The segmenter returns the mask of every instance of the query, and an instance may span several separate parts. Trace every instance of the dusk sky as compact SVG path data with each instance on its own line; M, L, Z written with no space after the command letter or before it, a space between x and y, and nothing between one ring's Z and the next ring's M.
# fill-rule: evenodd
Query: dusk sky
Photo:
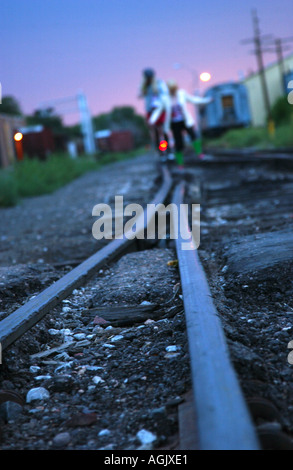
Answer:
M293 36L293 0L273 0L208 0L200 2L193 0L1 0L0 9L1 20L0 43L0 79L3 95L15 95L26 115L34 111L43 101L75 95L81 89L85 92L93 115L110 111L114 106L127 105L134 106L138 112L143 113L143 102L137 99L137 92L143 67L153 67L161 79L175 78L180 86L190 91L192 87L192 72L183 68L174 71L173 64L179 62L198 72L209 71L213 77L208 86L230 80L238 80L241 70L246 76L249 71L256 70L256 57L250 53L251 45L240 45L241 40L252 36L251 8L257 8L260 21L260 27L263 34L273 33L275 37ZM65 122L72 123L78 121L78 114L64 116ZM275 54L265 54L265 63L275 62ZM201 83L201 93L206 87Z

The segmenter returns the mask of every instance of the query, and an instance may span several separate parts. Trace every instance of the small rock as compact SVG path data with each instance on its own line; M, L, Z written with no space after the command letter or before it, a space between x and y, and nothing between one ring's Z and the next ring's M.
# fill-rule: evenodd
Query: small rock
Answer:
M49 390L49 391L61 393L62 392L67 392L71 391L74 387L74 379L69 375L67 375L63 374L65 375L56 376L48 380L48 383L45 384Z
M179 354L181 353L171 352L166 354L165 353L164 358L169 359L173 359L181 355Z
M75 334L73 335L76 340L81 341L79 340L84 340L86 338L86 334L84 333L77 333L79 334Z
M71 437L69 433L67 432L62 432L64 433L60 433L55 436L52 442L54 447L58 448L62 448L68 445L71 439Z
M31 373L36 373L40 371L42 369L38 366L30 366L30 369L29 369Z
M102 383L105 381L99 376L94 376L92 380L96 385L100 383Z
M32 401L37 400L44 400L49 398L50 397L50 393L43 387L39 387L37 388L33 388L28 391L26 398L26 402L29 403Z
M143 446L146 445L151 444L155 442L157 438L157 436L151 432L144 429L141 429L136 435L137 438Z
M148 301L142 301L140 305L152 305L152 303Z
M93 324L96 325L109 325L109 322L102 318L103 317L96 316L93 321Z
M105 429L101 430L98 434L99 437L107 436L111 434L111 433L108 429Z
M73 334L71 330L67 328L63 328L65 329L61 329L60 332L61 333L65 336L71 335Z
M48 332L50 335L55 336L60 334L60 330L53 329L49 329Z
M86 367L85 365L86 369L92 371L103 370L103 367L99 366L94 366L86 365Z
M35 380L39 381L44 380L48 380L52 378L50 375L39 375L41 376L37 376L36 375Z
M114 342L122 340L124 337L123 335L117 335L111 338L111 342Z
M67 306L65 306L62 308L62 312L64 313L68 313L71 312L71 308Z
M165 348L167 352L176 352L178 349L179 348L175 345L172 345L168 346Z

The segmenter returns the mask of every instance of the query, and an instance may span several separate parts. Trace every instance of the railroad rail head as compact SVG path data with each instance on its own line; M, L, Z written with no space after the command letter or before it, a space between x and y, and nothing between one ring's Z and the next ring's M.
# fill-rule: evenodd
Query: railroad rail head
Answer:
M252 422L241 391L235 372L229 357L227 345L218 314L214 305L208 283L197 253L195 240L190 236L190 250L182 249L183 242L186 246L186 240L182 239L178 230L179 235L176 241L176 247L180 273L188 338L195 407L199 444L201 450L258 450L259 446ZM184 193L184 184L180 183L175 189L173 201L178 207L183 203ZM185 219L186 231L188 228L188 217L185 213Z

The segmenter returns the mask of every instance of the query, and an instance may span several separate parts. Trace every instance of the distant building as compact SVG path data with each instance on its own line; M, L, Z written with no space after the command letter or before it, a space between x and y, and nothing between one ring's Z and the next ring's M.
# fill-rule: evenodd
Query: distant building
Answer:
M47 156L55 150L55 143L53 134L51 129L46 128L42 125L37 125L33 126L25 127L20 127L19 130L23 135L23 148L24 154L31 158L36 157L43 160L47 158Z
M102 130L95 132L95 138L98 150L104 152L112 152L129 151L134 148L134 142L133 133L127 130L121 131L113 131L106 129L107 130Z
M271 108L278 98L288 94L290 90L287 89L288 82L290 78L293 79L293 54L292 54L284 58L284 68L285 76L281 75L279 62L270 65L265 68L265 75L268 91L270 106ZM248 94L251 113L252 125L255 126L264 126L266 123L266 111L260 77L259 73L255 73L244 79L243 82L246 86Z
M14 135L17 130L26 124L24 118L16 116L12 116L4 114L0 114L0 167L4 168L8 166L14 162L16 158L16 153L14 143Z

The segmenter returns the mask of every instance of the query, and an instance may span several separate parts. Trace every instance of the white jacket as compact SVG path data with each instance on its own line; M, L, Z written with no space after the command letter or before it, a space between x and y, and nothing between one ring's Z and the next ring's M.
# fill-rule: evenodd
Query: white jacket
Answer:
M177 102L181 107L184 118L185 125L188 127L192 127L195 123L194 119L190 113L187 108L187 101L194 104L205 105L209 103L213 100L211 97L206 97L206 98L198 96L194 96L189 94L183 89L179 89L176 93ZM170 130L171 121L171 100L169 94L169 98L170 104L166 107L170 108L170 112L167 113L168 117L168 122L165 122L166 130Z
M156 108L155 108L150 117L148 121L150 125L154 125L157 120L164 111L165 113L165 120L163 125L164 133L168 133L170 129L171 113L171 104L169 96L166 94L160 96L160 102Z
M162 113L165 112L164 131L170 128L171 110L170 105L171 105L168 88L166 84L163 80L156 79L156 93L152 92L152 87L150 86L145 95L142 91L143 83L141 84L138 97L140 98L144 97L145 101L145 106L146 112L153 110L148 120L149 125L154 125Z

